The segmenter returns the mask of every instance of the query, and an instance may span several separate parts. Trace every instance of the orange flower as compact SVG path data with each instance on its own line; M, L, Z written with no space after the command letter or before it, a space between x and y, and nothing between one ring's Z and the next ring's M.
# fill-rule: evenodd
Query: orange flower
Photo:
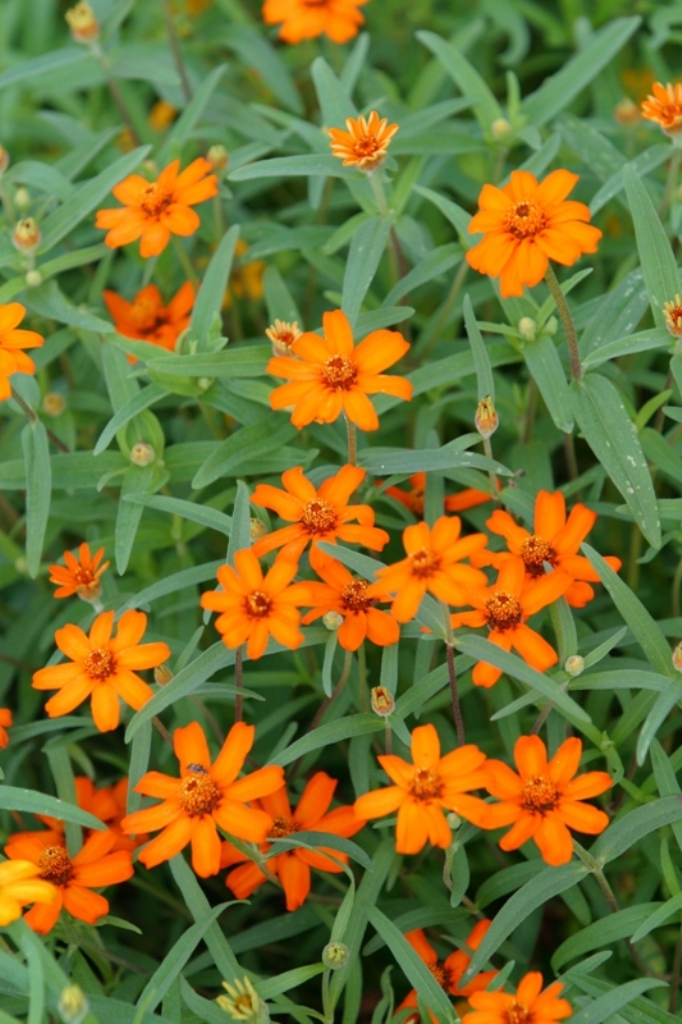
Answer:
M262 11L264 22L269 25L281 24L279 35L284 42L293 44L325 34L335 43L342 44L356 36L365 19L358 8L368 0L290 0L265 0Z
M298 560L309 541L314 548L319 541L335 543L337 538L350 543L358 543L376 551L381 551L390 538L387 532L374 526L374 511L369 505L347 505L351 495L366 477L363 469L347 464L334 475L327 478L318 489L304 476L302 467L296 467L286 471L281 477L285 491L266 484L258 484L251 498L253 504L276 511L281 518L293 524L272 532L256 542L251 550L259 558L278 547L283 547L282 555ZM357 520L360 525L353 525L350 520Z
M90 696L94 723L101 732L117 729L120 716L119 698L138 711L153 695L151 688L137 675L136 671L153 668L165 662L171 655L169 647L162 642L139 645L146 629L147 617L143 612L129 610L120 617L117 637L111 637L115 614L113 610L98 615L90 630L89 638L77 625L69 624L55 632L57 648L71 661L41 669L33 675L33 687L40 690L56 689L60 691L44 705L49 717L59 717L69 713Z
M653 95L649 95L641 104L642 115L647 119L656 122L667 135L674 137L682 131L682 83L668 84L664 86L658 82L652 82Z
M467 997L476 992L484 990L497 975L496 971L481 972L468 983L460 988L462 977L469 965L471 958L464 951L459 949L452 953L440 964L436 951L428 941L422 929L416 929L404 934L407 940L444 990L454 997ZM466 941L468 948L473 951L477 950L492 922L488 920L481 920L473 928ZM412 1007L418 1012L404 1020L404 1024L419 1024L420 1018L418 1011L417 993L412 989L395 1012ZM433 1013L429 1011L433 1024L438 1024L438 1020Z
M266 651L270 635L280 644L295 650L305 639L299 629L300 614L296 607L307 603L307 591L302 583L290 585L298 569L297 561L279 555L265 577L256 557L251 549L243 549L235 553L235 569L226 564L218 568L217 577L221 589L204 593L201 598L201 608L221 613L214 623L225 645L233 650L248 641L247 649L248 657L253 660L260 658Z
M161 294L156 285L148 285L136 294L132 302L127 301L113 291L107 290L103 292L103 298L119 334L132 339L145 341L170 351L174 351L176 342L180 334L189 326L191 313L195 299L195 291L191 282L186 282L165 308ZM135 362L134 357L129 355L129 361Z
M146 773L135 787L136 792L162 799L161 803L128 815L121 823L122 830L129 834L162 830L139 854L139 860L149 869L177 855L191 841L193 870L201 877L208 877L220 871L221 841L217 828L247 842L262 844L272 827L272 818L262 810L246 805L273 793L284 784L283 769L279 766L268 766L237 779L255 739L255 728L240 722L232 726L216 760L212 765L206 738L200 725L195 722L175 730L173 739L175 753L180 765L180 780L152 770Z
M92 603L99 600L101 593L101 587L100 578L111 563L107 560L103 565L99 564L104 553L104 548L98 549L96 553L92 556L88 544L84 542L80 544L78 560L70 551L65 551L63 555L66 566L54 565L49 566L50 581L59 585L53 596L59 599L70 597L76 595L83 600Z
M262 298L264 293L263 276L267 264L261 260L253 260L242 263L241 259L233 269L230 277L229 286L224 294L222 306L223 310L230 309L234 297L242 299L245 295L250 301L257 301ZM235 256L242 257L250 248L243 238L238 238L235 249Z
M583 253L595 253L602 232L588 223L591 215L586 204L564 200L578 181L578 176L565 170L555 170L541 184L529 171L512 171L510 183L500 189L490 184L484 185L479 197L480 212L473 217L469 226L469 233L485 233L485 238L465 254L471 267L481 273L500 278L500 290L503 298L522 295L524 285L532 287L538 284L546 274L550 259L567 266L573 265Z
M464 625L475 628L485 626L489 629L488 640L507 651L514 648L531 667L541 672L558 662L558 656L553 647L525 623L528 618L563 595L572 583L572 578L565 572L555 571L537 579L527 579L522 559L508 558L500 566L497 583L484 589L470 592L468 602L477 610L455 614L450 618L454 629ZM488 688L493 686L502 674L502 670L482 660L474 666L472 677L474 684Z
M337 128L328 129L333 155L343 160L343 166L354 166L365 172L377 171L385 159L391 140L400 128L397 124L388 125L388 118L380 119L377 111L372 111L367 119L362 114L356 119L346 118L347 131Z
M386 488L384 493L398 501L417 516L423 517L426 485L426 472L419 472L409 477L410 489L406 491L399 487L393 486ZM455 494L445 497L444 506L447 511L454 512L464 511L492 500L492 495L474 488L466 488ZM377 481L376 485L381 487L381 481Z
M351 806L343 806L328 812L338 782L324 772L318 772L307 783L296 808L293 812L284 786L258 803L270 816L273 823L267 837L270 841L292 836L301 831L323 832L346 838L353 837L366 823L357 818ZM334 849L318 847L315 852L303 848L295 849L266 858L266 865L269 872L279 878L285 893L287 911L295 911L303 904L311 889L311 868L336 873L343 869L325 854L329 854L346 865L348 859L346 855ZM226 884L239 900L247 898L268 879L259 866L227 841L222 848L221 867L240 865L227 875ZM269 842L261 847L261 852L266 855L273 845Z
M333 423L343 412L347 419L366 431L376 430L379 426L378 416L368 396L379 393L390 394L408 401L412 398L413 385L404 378L388 376L381 372L399 360L409 350L409 345L398 332L383 330L373 331L356 347L348 317L340 310L323 313L324 337L307 331L291 344L291 351L298 359L275 355L266 366L267 373L288 379L289 383L274 389L270 396L271 407L275 410L293 408L291 423L300 428L314 422Z
M403 544L407 554L406 558L377 572L378 581L370 586L367 596L381 598L394 595L391 612L398 622L409 622L417 613L421 602L427 591L439 599L453 605L468 604L468 592L471 587L484 587L487 581L481 570L462 564L462 560L486 546L487 536L479 533L460 539L461 521L458 517L441 516L432 528L425 522L408 526L403 532Z
M16 860L0 863L0 927L4 927L21 916L22 907L32 903L51 903L56 900L58 895L54 886L38 877L40 869L33 863L27 860Z
M291 350L291 345L302 336L297 321L288 322L275 319L274 324L267 328L265 333L272 343L273 354L278 355L287 355Z
M164 100L159 100L153 106L150 111L148 120L150 127L157 131L162 131L169 127L176 119L178 115L178 110L171 104Z
M545 743L537 736L520 736L515 745L514 758L519 774L499 760L488 760L486 765L488 791L502 802L487 806L480 823L482 828L493 829L508 825L514 825L500 841L499 846L506 851L514 850L533 839L546 863L556 866L570 862L573 852L573 845L569 829L592 835L600 834L609 825L609 818L604 812L582 801L602 794L614 784L607 772L593 771L576 777L582 752L582 741L577 738L570 738L561 744L553 758L548 763Z
M134 242L141 237L140 255L145 258L157 255L164 251L172 234L186 236L194 234L200 226L199 216L191 207L218 195L217 175L209 173L212 165L203 158L197 158L179 175L180 160L175 160L163 170L154 183L136 174L130 175L112 189L114 197L124 204L122 208L100 210L97 214L95 226L109 231L104 242L112 249Z
M9 743L9 736L6 729L13 725L13 716L11 710L4 708L0 708L0 749L3 749L7 747Z
M529 972L521 980L515 994L509 994L502 992L476 992L469 997L469 1002L475 1011L468 1013L462 1018L462 1024L531 1024L550 1024L572 1015L572 1008L567 1000L558 998L564 986L562 982L554 982L542 992L543 978L541 972Z
M390 615L374 607L374 601L367 596L369 581L353 576L346 567L336 560L318 554L314 548L311 557L312 567L324 582L313 581L302 584L307 590L306 603L314 607L303 616L302 622L306 625L330 612L340 615L344 619L338 630L338 642L345 650L356 651L366 638L380 646L387 646L399 641L399 628L395 619Z
M564 595L572 607L583 607L594 598L594 591L587 581L592 583L599 582L599 577L588 559L578 554L581 544L596 522L598 514L578 503L571 511L567 521L565 497L560 493L541 490L536 497L533 534L517 524L506 511L495 510L486 524L489 529L506 540L509 552L523 561L527 583L541 580L545 575L544 562L568 574L573 581ZM491 564L499 568L510 555L486 551L472 559L476 565ZM622 566L620 559L608 555L605 560L615 572Z
M34 374L36 369L33 360L22 351L23 349L41 347L44 343L44 338L36 332L16 329L25 316L26 310L20 303L15 302L4 305L0 304L0 401L11 398L11 389L9 378L15 373Z
M406 854L418 853L429 840L435 846L446 849L453 840L443 810L452 811L478 825L488 806L480 799L467 795L471 791L485 786L488 778L484 768L486 757L476 746L470 744L460 747L441 758L438 733L432 724L414 728L411 742L412 764L395 755L384 755L377 758L394 785L362 795L354 804L356 814L365 821L397 812L396 852Z
M79 853L73 858L69 857L63 839L51 832L39 833L26 833L11 837L4 851L10 859L29 861L38 866L40 878L56 888L56 897L52 903L35 905L25 916L26 921L34 931L45 934L51 930L58 918L62 907L75 918L92 925L109 912L109 903L105 897L91 890L126 881L134 874L130 852L122 850L112 852L117 836L111 831L97 831L88 837Z

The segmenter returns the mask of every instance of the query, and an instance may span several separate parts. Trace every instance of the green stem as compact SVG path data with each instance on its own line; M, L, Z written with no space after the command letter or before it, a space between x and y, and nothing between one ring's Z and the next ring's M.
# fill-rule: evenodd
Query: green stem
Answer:
M488 474L492 490L493 501L496 506L500 504L497 474L491 469ZM483 442L484 452L488 459L493 460L493 452L490 437L482 437Z
M454 652L454 638L450 616L450 610L444 601L439 601L443 612L446 637L445 646L453 716L456 728L458 745L462 747L465 743L465 734L458 689Z
M678 564L675 573L672 586L672 617L675 618L679 617L680 613L680 587L682 583L682 558Z
M369 705L367 689L366 656L366 649L363 641L357 652L358 660L358 672L359 694L361 711L366 712L370 710Z
M13 399L25 414L30 423L34 425L38 422L38 417L34 411L13 388L12 393ZM57 449L63 453L69 453L69 448L48 428L46 428L46 433L50 441L54 444Z
M463 259L454 277L442 308L435 323L425 336L423 342L423 347L420 353L420 364L424 362L440 335L441 330L445 325L459 294L468 270L468 263Z
M186 103L190 102L192 98L192 92L186 68L175 30L171 8L168 0L162 0L162 12L168 38L174 61L181 83L184 98Z
M679 931L674 953L672 972L670 983L669 1004L668 1008L670 1013L675 1013L676 1009L682 971L682 925Z
M188 254L185 249L180 239L177 235L173 235L173 243L180 262L186 274L188 279L192 284L196 292L199 288L199 280Z
M348 463L353 466L357 465L357 438L356 425L346 416L347 439L348 445Z
M378 206L380 215L386 219L390 214L382 182L378 172L367 172L367 177Z
M132 140L135 146L140 146L142 141L137 130L132 116L117 83L110 73L111 67L108 59L97 42L92 42L89 47L92 54L103 72L111 97L131 135Z
M579 380L583 377L576 331L569 308L551 263L548 263L545 280L553 297L563 325L568 347L572 379Z

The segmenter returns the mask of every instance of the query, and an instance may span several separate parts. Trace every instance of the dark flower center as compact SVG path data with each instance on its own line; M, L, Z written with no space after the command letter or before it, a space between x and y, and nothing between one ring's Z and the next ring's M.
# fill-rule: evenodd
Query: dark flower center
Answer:
M180 804L184 811L191 817L198 817L211 813L221 800L221 791L217 785L206 770L201 767L201 771L193 771L183 779L180 788Z
M72 878L73 872L71 861L63 847L59 846L52 846L45 849L41 854L38 860L38 865L40 869L40 878L58 886L67 885Z
M410 782L409 789L410 794L418 800L426 801L439 798L443 795L443 783L440 775L427 769L418 769Z
M521 806L526 810L544 815L549 812L555 810L558 805L560 797L556 785L548 776L537 776L525 783L521 795Z
M544 574L544 563L548 562L552 566L556 565L557 554L554 548L540 536L532 535L522 542L520 551L521 557L528 573L533 576L540 576Z
M504 631L513 629L521 623L523 619L522 609L519 601L514 597L506 592L500 591L486 601L485 610L488 627L492 630Z
M358 373L357 366L350 360L344 356L340 355L335 355L326 360L322 371L324 382L330 389L338 391L343 391L351 389L357 380Z
M86 673L90 678L102 682L106 680L116 672L116 662L114 656L111 651L105 648L101 648L93 651L86 657L84 665Z
M305 507L301 516L301 522L309 534L314 535L319 535L327 533L336 527L337 523L337 514L332 505L320 498L316 498L308 503Z

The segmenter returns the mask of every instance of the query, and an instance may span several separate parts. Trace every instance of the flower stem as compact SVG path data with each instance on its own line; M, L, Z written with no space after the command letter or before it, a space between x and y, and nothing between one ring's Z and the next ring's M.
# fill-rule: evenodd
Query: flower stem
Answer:
M162 0L162 9L163 17L176 69L180 78L184 98L186 103L190 102L192 98L192 92L186 68L175 30L172 13L168 0Z
M673 960L672 974L670 982L669 1004L668 1008L669 1012L674 1014L676 1012L678 995L682 970L682 927L681 925L675 948Z
M583 377L576 331L569 308L551 263L548 263L545 280L553 297L563 325L568 347L572 379L579 380Z
M96 41L90 44L90 51L102 70L108 88L113 101L130 134L134 145L139 147L142 142L129 109L115 79L111 77L109 60Z
M458 690L456 669L454 655L454 639L450 617L450 611L447 605L442 600L440 604L443 611L446 635L445 647L452 706L453 717L456 728L458 745L462 747L465 743L465 734Z
M357 438L356 425L346 416L347 439L348 445L348 463L353 466L357 465Z
M38 421L38 417L34 411L13 388L12 391L12 397L22 410L31 424L36 424ZM69 453L69 448L47 427L46 432L49 439L55 446L60 451L64 453Z
M243 695L241 691L243 687L243 647L239 646L236 650L235 655L235 685L238 691L235 698L235 723L243 721Z
M367 176L379 209L380 215L385 218L388 217L390 212L388 206L382 182L378 172L368 172Z
M488 474L492 490L493 503L498 506L500 503L498 483L498 479L495 471L491 469ZM492 461L494 457L493 456L492 446L490 437L482 437L485 456Z
M180 262L189 280L192 284L195 290L198 291L199 285L199 281L196 272L188 255L179 237L173 234L173 243Z

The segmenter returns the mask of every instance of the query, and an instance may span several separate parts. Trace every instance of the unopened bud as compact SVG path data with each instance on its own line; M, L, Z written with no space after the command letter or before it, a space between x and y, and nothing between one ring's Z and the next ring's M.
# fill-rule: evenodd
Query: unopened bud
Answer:
M208 150L206 157L215 172L219 173L223 172L228 168L230 159L227 149L223 145L217 144L211 146Z
M458 829L462 824L462 819L454 812L449 812L446 816L446 820L449 827L453 830Z
M155 667L154 672L154 676L155 682L161 686L167 685L174 677L173 672L165 665Z
M393 696L387 688L382 686L372 687L370 694L372 711L381 717L387 717L393 712L395 705L395 701Z
M570 676L575 677L579 676L583 672L585 665L583 656L578 655L573 655L568 657L564 665L564 669Z
M300 337L302 333L299 329L297 321L287 322L275 319L274 324L266 329L265 333L271 342L274 355L291 355L291 345Z
M339 629L345 618L339 613L333 610L324 614L322 621L324 625L329 631L333 632Z
M228 995L221 995L216 999L217 1005L234 1020L256 1024L266 1024L270 1020L268 1007L259 996L249 978L245 976L243 979L235 979L233 986L223 980L222 984Z
M324 947L322 954L322 962L329 970L335 970L343 968L349 960L349 949L343 942L331 942Z
M614 117L617 122L622 125L628 125L636 123L641 119L640 108L628 97L623 97L618 103L614 110Z
M8 152L4 146L0 145L0 175L2 175L8 168L10 164L10 157Z
M215 378L205 377L199 377L197 380L197 384L201 389L203 391L207 391L213 384Z
M27 272L25 278L26 285L31 288L39 287L43 282L43 278L41 273L37 270L33 269Z
M672 658L673 666L678 672L682 672L682 642L678 643L673 652Z
M31 196L29 191L25 187L21 187L16 190L14 197L14 204L20 209L27 209L31 203Z
M27 574L28 570L28 564L26 558L22 555L17 557L14 563L14 567L17 573L23 575Z
M519 321L517 327L519 334L524 341L531 342L535 340L537 336L537 323L532 317L522 317Z
M266 524L261 520L253 516L250 520L250 539L252 544L255 543L267 534L268 530Z
M85 44L95 42L99 36L100 25L88 1L82 0L66 12L65 17L70 29L74 41Z
M492 122L490 129L493 139L500 140L509 135L512 131L512 127L509 121L504 118L498 118Z
M499 424L499 419L492 398L489 396L479 401L475 416L475 425L478 432L484 439L490 438L497 429Z
M58 1009L63 1021L67 1024L80 1024L88 1014L89 1010L89 1003L87 998L80 986L76 984L72 984L62 990L58 1003Z
M550 316L542 329L542 334L552 337L556 335L558 328L558 319L554 316Z
M43 410L51 417L57 417L61 415L66 408L66 400L59 392L47 392L43 398L42 403Z
M12 240L14 246L19 252L26 253L33 253L40 243L41 239L41 233L37 223L34 218L30 217L19 221L15 227Z
M155 461L156 457L156 453L152 445L146 442L138 442L132 448L130 454L130 461L135 465L139 467L146 467Z
M666 327L672 336L677 337L682 337L682 299L678 293L673 301L664 302L663 313Z

